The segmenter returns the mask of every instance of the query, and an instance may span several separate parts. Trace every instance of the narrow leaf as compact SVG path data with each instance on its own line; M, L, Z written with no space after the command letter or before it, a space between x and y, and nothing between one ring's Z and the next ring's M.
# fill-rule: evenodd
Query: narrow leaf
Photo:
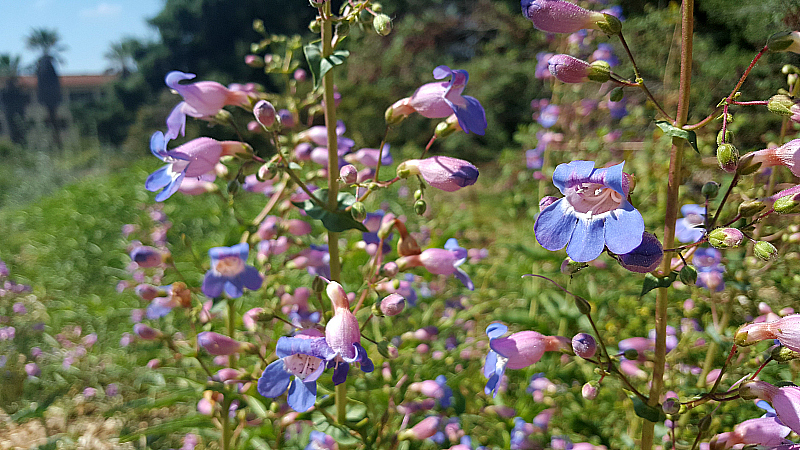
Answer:
M685 130L681 128L676 127L666 121L656 121L655 123L666 135L681 138L687 140L694 150L695 152L700 153L698 147L696 133L691 130Z

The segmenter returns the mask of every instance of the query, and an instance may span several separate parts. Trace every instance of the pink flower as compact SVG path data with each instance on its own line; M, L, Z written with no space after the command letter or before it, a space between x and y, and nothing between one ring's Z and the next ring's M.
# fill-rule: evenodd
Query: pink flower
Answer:
M748 445L761 445L771 447L788 442L784 439L791 431L791 430L774 417L764 417L744 421L735 426L733 432L723 433L716 436L711 442L711 449L727 449L739 444Z
M742 346L747 346L752 345L767 339L777 339L786 347L793 351L800 352L800 314L793 314L774 321L748 324L741 327L735 334L734 339L737 345Z
M604 61L596 61L591 64L587 62L571 56L563 54L559 54L552 57L548 60L548 68L551 74L557 79L565 83L580 83L590 81L604 82L609 80L610 76L610 69L608 63Z
M479 173L478 169L470 163L460 159L444 156L435 156L423 160L415 159L406 161L400 164L397 169L398 176L405 178L414 175L421 175L424 180L432 186L448 192L452 192L467 186L473 185L477 180Z
M600 29L613 34L618 33L621 26L619 20L607 14L587 10L576 5L563 0L522 0L521 3L523 15L533 22L534 27L543 31L555 33L573 33L582 29Z
M248 351L252 349L252 344L240 342L227 336L218 333L205 331L198 334L197 339L198 345L202 347L210 354L219 356L224 355L230 355L244 351Z
M428 416L410 429L402 431L399 435L401 440L410 439L422 440L431 437L438 432L441 419L439 416Z
M334 314L325 327L325 341L335 355L332 360L336 366L333 377L334 384L338 385L346 380L349 364L360 361L363 372L371 372L374 367L365 350L360 343L361 334L357 318L350 310L349 300L342 286L338 282L330 281L325 291L333 304Z
M800 176L800 146L800 139L795 139L779 147L768 148L750 153L741 158L743 160L752 154L752 160L749 162L750 166L761 162L762 167L767 167L781 165L788 167L795 176Z
M179 135L185 135L185 123L187 115L196 118L205 118L216 115L225 105L233 105L244 106L248 105L248 97L246 92L239 90L231 90L219 83L212 81L202 81L189 84L180 84L180 81L196 78L195 74L172 71L165 78L166 85L180 94L184 100L175 107L167 119L168 131L166 135L168 139L175 139Z
M781 422L786 426L796 433L800 433L800 387L796 386L790 386L778 387L762 381L752 381L741 385L740 392L743 398L758 398L766 401L771 404ZM783 436L785 437L788 431Z

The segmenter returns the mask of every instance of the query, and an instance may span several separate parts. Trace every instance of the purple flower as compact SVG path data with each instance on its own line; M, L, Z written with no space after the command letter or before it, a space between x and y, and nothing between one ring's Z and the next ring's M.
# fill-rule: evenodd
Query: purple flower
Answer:
M704 206L693 204L686 204L681 207L681 214L684 216L676 221L675 232L675 238L684 243L689 243L696 242L704 236L705 213L706 213Z
M435 380L427 380L420 382L416 382L409 385L409 389L413 392L417 392L426 396L436 399L442 408L448 408L452 403L453 391L447 384L447 378L443 375L438 375Z
M185 135L185 124L187 115L192 117L203 118L216 115L223 106L230 105L236 105L243 106L248 104L247 92L230 90L219 83L212 81L202 81L189 84L180 84L180 81L196 78L195 74L172 71L165 78L166 85L181 95L184 100L175 107L167 119L168 130L167 139L174 139L181 135Z
M628 112L626 107L627 103L627 98L624 98L616 102L608 100L607 105L611 118L616 120L620 120L628 115Z
M600 12L589 11L574 4L563 0L521 0L522 13L525 17L533 22L534 27L540 30L553 33L572 33L582 29L601 29L600 24L610 25L608 16Z
M540 149L537 145L537 148L527 150L525 156L526 154L526 165L528 169L533 170L540 170L543 165L544 159L543 157L544 149Z
M333 304L334 314L325 327L325 341L333 353L329 360L328 367L334 367L333 379L335 386L345 381L349 370L349 365L355 362L360 362L362 371L367 372L372 372L374 368L373 362L368 357L366 351L360 344L361 333L357 319L354 314L350 311L347 296L342 286L338 282L330 281L325 291Z
M539 116L537 120L540 125L545 128L549 128L556 124L559 116L560 110L560 106L552 104L548 104L541 109Z
M276 346L276 354L280 359L270 364L263 372L257 383L257 390L263 397L274 398L284 393L288 389L288 403L295 411L302 412L309 410L314 404L316 400L316 381L322 374L326 367L326 361L333 358L334 353L328 346L318 330L304 330L294 337L281 337Z
M197 334L197 341L199 346L206 350L209 354L217 356L229 355L252 350L253 344L240 342L230 337L215 332L205 331Z
M131 260L137 264L141 268L150 268L159 266L163 261L163 256L160 250L149 246L136 246L130 253Z
M205 275L202 286L202 292L209 297L219 297L223 291L231 298L237 298L242 296L244 287L253 290L258 290L264 280L256 268L245 264L250 249L246 242L229 247L216 247L209 250L209 254L211 258L211 268Z
M309 443L304 450L333 450L338 449L337 444L333 437L319 431L313 430L309 436Z
M474 290L474 285L467 273L462 269L459 266L466 262L467 256L467 250L459 246L455 238L449 238L443 249L433 248L424 250L420 254L401 257L396 261L400 270L405 270L411 267L416 267L423 266L429 273L440 275L454 275L468 290Z
M662 245L654 235L644 231L640 245L630 252L619 256L619 262L627 270L638 273L646 273L651 272L659 266L663 259L664 254Z
M377 167L378 163L378 155L381 154L380 165L385 166L392 164L393 159L389 151L390 147L389 144L385 144L382 150L369 148L363 148L351 154L345 156L345 161L352 163L358 163L371 168Z
M468 81L468 73L464 70L451 70L448 66L440 65L433 70L434 78L438 80L450 77L450 81L429 83L418 88L412 96L398 101L390 107L386 114L388 121L395 117L404 117L416 112L427 118L446 118L452 114L456 115L459 125L464 132L468 133L472 132L483 135L487 126L485 112L479 101L473 97L461 95Z
M235 153L243 148L241 143L233 141L220 142L210 138L203 137L192 140L170 151L166 149L168 140L161 131L157 131L152 135L150 143L151 153L168 164L150 175L145 182L145 188L149 191L154 192L163 188L161 192L155 196L156 201L164 201L177 191L185 177L199 177L209 172L213 171L221 156Z
M400 164L397 168L397 174L402 178L406 178L413 175L420 175L429 184L434 187L448 192L452 192L474 184L477 180L479 173L478 169L470 163L460 159L444 156L435 156L422 160L416 159L408 160Z
M575 161L570 163L560 165L554 170L553 181L564 196L543 209L535 221L534 228L537 241L545 248L552 251L560 250L566 246L569 257L578 262L586 262L596 259L606 246L612 253L621 254L629 253L641 244L644 227L643 217L627 200L629 186L628 177L622 172L624 162L608 168L595 169L593 161Z
M327 128L324 126L314 126L298 134L297 139L302 142L309 141L315 144L319 147L327 147ZM337 152L340 157L350 152L355 143L353 140L342 136L346 131L346 127L343 121L338 121L336 129L337 137ZM300 152L296 147L295 151L299 153L303 153L307 152L309 157L313 149L305 146ZM328 165L326 160L325 165Z
M696 285L717 292L724 290L725 286L722 274L726 271L725 267L721 264L721 254L719 250L712 248L698 248L695 252L692 262L698 272Z

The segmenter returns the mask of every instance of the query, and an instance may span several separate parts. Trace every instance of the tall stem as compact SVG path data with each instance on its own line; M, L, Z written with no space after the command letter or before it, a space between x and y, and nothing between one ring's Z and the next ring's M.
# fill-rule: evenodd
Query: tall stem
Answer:
M684 0L682 7L682 30L680 76L680 82L675 127L681 127L687 123L692 64L694 0ZM651 407L657 405L663 389L666 352L666 337L668 294L667 288L658 288L655 316L656 337L653 376L648 403ZM680 179L684 146L684 139L673 138L668 176L667 197L665 216L664 243L665 248L672 248L674 244L675 226L678 210ZM642 428L641 445L642 450L649 450L653 447L654 423L644 419ZM670 272L670 260L665 257L660 270L664 276Z
M328 161L328 210L333 211L338 210L338 169L339 165L338 146L338 140L336 130L336 110L335 105L333 71L329 69L323 77L322 83L323 91L325 123L327 131ZM333 25L331 17L331 2L325 2L323 8L321 34L323 59L329 57L333 52ZM331 281L341 281L341 272L338 241L339 233L328 231L328 245L330 260ZM347 399L346 394L346 381L336 386L335 390L336 418L337 423L342 424L345 420Z

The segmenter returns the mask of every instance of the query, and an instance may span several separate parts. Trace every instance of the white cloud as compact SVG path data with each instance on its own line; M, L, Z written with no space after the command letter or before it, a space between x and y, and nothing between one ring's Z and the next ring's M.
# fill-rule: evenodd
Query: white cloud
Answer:
M81 18L88 19L106 19L119 17L122 12L122 5L118 3L101 2L92 8L85 8L81 10L79 14Z

